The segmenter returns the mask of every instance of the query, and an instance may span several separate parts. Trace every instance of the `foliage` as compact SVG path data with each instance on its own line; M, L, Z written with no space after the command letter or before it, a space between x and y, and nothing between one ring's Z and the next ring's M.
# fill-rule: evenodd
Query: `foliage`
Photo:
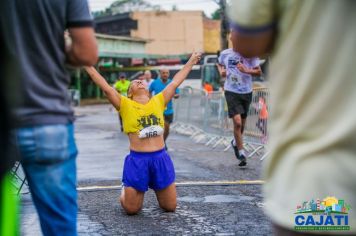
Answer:
M221 9L219 8L217 9L211 14L211 18L214 20L220 20L221 18Z
M161 8L157 5L152 5L144 0L116 0L116 1L112 3L109 7L102 11L93 12L94 17L105 16L118 14L128 12L138 11L151 10L158 10Z

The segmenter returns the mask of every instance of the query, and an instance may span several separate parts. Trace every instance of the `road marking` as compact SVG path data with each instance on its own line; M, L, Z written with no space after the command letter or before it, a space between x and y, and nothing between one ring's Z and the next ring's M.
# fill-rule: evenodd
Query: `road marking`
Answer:
M260 180L237 180L235 181L192 181L180 182L176 182L176 186L223 186L244 185L259 185L264 184L264 181ZM80 191L101 190L106 190L121 189L121 185L112 185L110 186L91 186L77 187L77 190Z
M250 184L255 185L263 184L265 182L261 180L237 180L235 181L195 181L179 182L175 184L178 186L191 186L191 185L196 186L203 185L201 186L208 185L246 185Z

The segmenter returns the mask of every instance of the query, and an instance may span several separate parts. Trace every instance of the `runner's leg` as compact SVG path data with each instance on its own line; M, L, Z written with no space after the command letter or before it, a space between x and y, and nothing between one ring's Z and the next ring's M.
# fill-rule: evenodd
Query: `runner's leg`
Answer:
M246 122L246 118L242 118L241 121L241 137L243 135L244 129Z
M120 198L120 202L125 211L128 215L132 215L136 214L141 210L143 203L144 196L144 192L137 191L137 190L131 187L123 187Z
M234 129L234 135L236 143L236 147L234 147L235 155L240 161L239 166L241 167L246 166L247 162L246 161L246 155L243 148L243 139L241 131L243 129L243 125L246 119L242 119L241 117L242 116L238 114L233 117ZM237 152L236 150L237 147Z
M155 191L157 199L159 203L159 206L164 210L168 212L174 212L176 208L177 203L176 196L176 187L175 183L173 183L166 188L162 190Z
M234 136L237 148L240 150L243 149L242 135L241 131L242 129L243 119L241 119L241 115L240 114L236 114L233 118L234 130Z

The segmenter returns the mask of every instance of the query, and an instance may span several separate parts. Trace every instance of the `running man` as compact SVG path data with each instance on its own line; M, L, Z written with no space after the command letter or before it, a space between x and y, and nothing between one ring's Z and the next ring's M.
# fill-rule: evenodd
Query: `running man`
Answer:
M252 92L253 88L252 83L252 77L261 75L261 69L259 65L259 58L255 57L251 58L244 58L239 53L235 52L231 49L226 49L220 53L218 60L218 68L221 76L225 76L224 71L226 69L226 80L224 86L225 96L228 107L228 116L233 120L234 128L233 135L234 133L234 138L231 142L236 158L240 161L239 166L247 166L246 155L243 148L243 141L242 136L250 104L252 100Z
M146 85L142 80L135 80L131 82L128 92L128 97L121 96L116 90L109 86L105 79L92 67L87 67L86 70L92 79L104 92L111 103L120 113L124 122L124 131L128 136L130 144L130 153L126 156L124 165L122 182L124 187L121 192L120 202L126 213L130 215L138 213L142 207L145 192L150 188L154 190L160 207L164 210L170 212L175 211L176 205L175 170L171 158L164 148L165 146L163 135L164 120L163 113L165 107L175 95L177 87L183 82L195 64L201 59L201 53L193 53L186 65L175 75L171 83L167 86L159 93L152 97L150 95Z
M160 77L153 81L150 87L149 88L150 93L153 95L157 94L163 91L172 81L169 77L170 73L168 69L167 68L163 68L161 69L160 70ZM172 100L170 100L167 105L166 109L164 111L164 118L165 122L164 129L164 135L165 147L167 151L168 149L166 144L166 140L169 134L170 126L170 125L173 121L174 115L173 104ZM179 91L178 86L175 91L174 97L175 99L179 97Z

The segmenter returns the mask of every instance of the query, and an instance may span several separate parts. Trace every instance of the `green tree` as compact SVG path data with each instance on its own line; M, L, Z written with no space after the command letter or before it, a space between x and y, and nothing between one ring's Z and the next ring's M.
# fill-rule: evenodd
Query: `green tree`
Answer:
M211 18L214 20L220 20L221 18L221 9L219 8L217 9L211 14Z
M94 17L104 16L109 15L113 15L128 12L138 11L149 10L158 10L161 8L157 5L153 5L144 0L117 0L112 3L109 7L102 11L93 12Z

